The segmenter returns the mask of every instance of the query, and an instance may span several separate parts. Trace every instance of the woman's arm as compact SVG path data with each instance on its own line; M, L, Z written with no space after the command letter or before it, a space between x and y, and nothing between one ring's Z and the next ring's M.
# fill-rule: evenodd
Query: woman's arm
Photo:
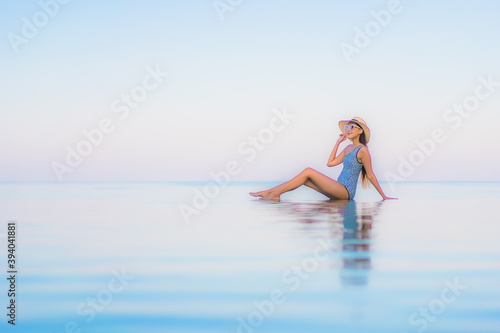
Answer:
M396 198L391 198L386 196L381 188L375 175L373 172L371 162L371 157L367 148L368 147L361 147L358 153L361 159L363 165L366 171L366 174L368 179L373 185L377 190L384 200L389 199L394 199Z
M346 135L345 134L341 134L334 147L332 151L328 160L327 165L328 167L332 167L342 163L345 155L345 148L336 158L337 151L340 144L342 142L346 139Z

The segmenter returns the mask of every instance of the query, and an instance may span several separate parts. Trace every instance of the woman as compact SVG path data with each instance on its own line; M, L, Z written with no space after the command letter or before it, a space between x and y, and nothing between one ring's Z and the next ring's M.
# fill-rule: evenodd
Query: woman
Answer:
M372 169L370 154L366 145L370 138L370 131L364 120L358 117L356 117L350 120L340 121L339 126L343 133L339 137L328 160L327 166L332 167L337 165L343 163L343 170L336 181L317 171L311 168L306 168L302 172L292 179L273 188L258 192L250 192L250 195L266 200L280 200L280 195L284 193L295 189L302 185L305 185L323 194L331 199L351 200L354 198L358 179L361 171L362 177L362 186L367 188L369 180L380 194L384 200L389 199L394 199L386 196L382 190ZM339 145L347 138L352 141L352 144L347 146L338 156L336 156Z

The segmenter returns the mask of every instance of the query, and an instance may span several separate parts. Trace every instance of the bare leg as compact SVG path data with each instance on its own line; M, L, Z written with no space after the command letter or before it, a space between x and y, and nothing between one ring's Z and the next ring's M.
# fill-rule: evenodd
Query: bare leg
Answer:
M255 197L262 197L270 193L273 189L268 189L270 190L265 190L257 192L249 192L249 194Z
M295 189L302 185L305 185L325 195L331 199L341 199L346 200L349 198L348 193L344 186L338 182L311 168L307 168L289 181L279 185L263 194L262 199L269 200L280 200L280 195L284 193Z
M260 196L258 197L262 197L276 190L276 189L289 182L290 181L287 181L270 189L265 190L257 192L249 192L249 194L255 197ZM313 183L309 181L303 184L314 189L318 191L318 192L322 192L316 187L315 187Z
M288 181L269 189L257 192L249 192L250 195L257 197L257 196L262 197L272 192L283 185L289 182L290 181ZM316 190L317 191L327 196L329 196L328 195L322 192L318 187L314 185L314 183L309 180L308 180L303 184L305 185Z
M329 194L325 192L314 184L311 180L308 179L303 185L307 186L326 196L330 198L330 199L334 199Z
M274 191L278 188L290 182L291 181L288 181L269 189L257 192L249 192L250 195L257 197L263 197L269 194ZM303 185L307 186L323 194L328 197L330 197L330 195L324 191L314 184L311 180L307 179L305 183ZM306 168L303 172L308 169L310 168Z
M288 182L285 182L281 184L270 189L257 192L249 192L249 194L255 197L262 197L270 193L276 189L280 186Z

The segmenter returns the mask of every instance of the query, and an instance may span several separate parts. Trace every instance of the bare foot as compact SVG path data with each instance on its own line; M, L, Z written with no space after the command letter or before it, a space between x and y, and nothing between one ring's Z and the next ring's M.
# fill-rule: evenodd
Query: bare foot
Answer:
M262 197L261 200L267 200L280 201L280 195L278 194L272 193L272 192Z
M264 190L266 191L253 192L249 192L249 194L255 197L263 197L268 194L269 194L269 190Z

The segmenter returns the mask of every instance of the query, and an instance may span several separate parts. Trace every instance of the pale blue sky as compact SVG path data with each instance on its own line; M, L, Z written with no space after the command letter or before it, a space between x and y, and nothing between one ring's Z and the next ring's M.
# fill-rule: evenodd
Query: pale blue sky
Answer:
M442 118L446 110L474 95L480 77L500 82L499 1L400 1L400 13L391 15L391 22L348 62L340 49L342 43L354 44L356 27L363 29L373 20L371 11L387 10L389 1L323 1L244 0L220 19L211 1L157 1L103 2L97 1L72 1L59 7L58 12L16 51L9 40L13 33L22 37L23 17L33 23L34 16L43 19L38 1L3 2L0 6L1 66L0 181L58 181L52 162L64 164L68 146L74 149L84 138L82 130L97 127L102 119L109 118L115 128L71 172L62 174L63 181L134 181L209 180L209 172L223 169L229 160L238 160L242 170L233 180L285 180L307 167L312 167L336 179L342 167L326 168L326 162L339 132L337 121L358 116L364 118L373 132L370 146L376 175L382 181L390 174L401 176L401 160L418 155L415 140L425 140L437 128L443 129L447 139L402 179L408 180L467 180L500 181L496 126L500 121L500 86L493 89L467 118L448 113L448 121ZM112 111L111 103L142 83L148 71L157 67L169 74L124 120ZM275 108L286 109L295 116L282 132L276 133L272 141L250 161L237 148L268 125Z

